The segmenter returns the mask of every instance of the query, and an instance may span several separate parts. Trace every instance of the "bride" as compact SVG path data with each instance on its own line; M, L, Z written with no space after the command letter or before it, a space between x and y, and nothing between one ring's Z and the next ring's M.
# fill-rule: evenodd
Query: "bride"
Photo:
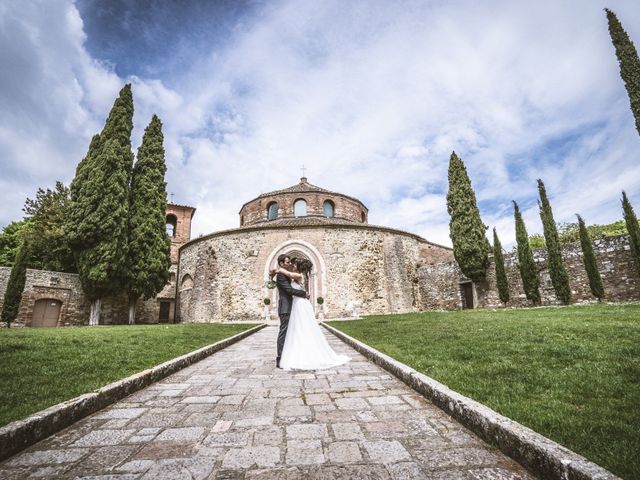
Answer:
M280 367L286 370L296 369L309 370L332 368L350 361L350 357L338 354L330 347L315 318L313 307L308 299L294 296L289 323L280 361ZM308 285L308 276L313 264L309 260L300 258L291 259L293 266L292 271L280 268L276 271L292 278L292 288L302 289L304 279Z

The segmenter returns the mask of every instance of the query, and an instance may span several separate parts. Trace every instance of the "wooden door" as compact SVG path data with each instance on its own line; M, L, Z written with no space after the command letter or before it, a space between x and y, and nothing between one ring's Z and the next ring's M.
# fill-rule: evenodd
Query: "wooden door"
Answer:
M473 286L471 282L461 284L463 296L463 308L468 309L473 309L474 307L473 290Z
M159 307L159 322L162 323L167 323L169 320L170 314L170 310L171 302L165 301L161 301Z
M50 299L42 299L35 302L32 318L31 327L56 327L58 323L62 302L58 300Z

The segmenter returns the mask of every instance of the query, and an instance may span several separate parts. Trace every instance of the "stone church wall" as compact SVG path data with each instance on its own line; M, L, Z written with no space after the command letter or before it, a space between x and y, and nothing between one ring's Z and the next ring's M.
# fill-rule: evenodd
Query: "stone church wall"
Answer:
M450 249L426 242L416 236L395 230L363 226L335 226L287 228L255 228L222 232L197 239L182 247L180 256L178 297L179 320L183 322L212 322L246 320L255 320L264 314L263 298L271 299L269 310L271 318L277 318L277 292L265 288L267 264L275 265L277 254L293 250L306 254L314 263L314 275L311 280L314 304L317 297L322 296L326 302L321 308L316 305L316 312L328 318L348 317L353 315L415 311L421 304L417 270L420 265L452 258Z
M631 254L628 235L593 240L593 245L604 286L606 301L640 301L640 278L636 272ZM461 281L466 281L455 261L440 264L426 265L418 269L419 286L422 310L435 309L453 309L462 307ZM584 267L580 243L563 244L563 255L569 278L573 303L582 303L596 301L589 289L588 278ZM525 297L519 272L516 252L505 253L505 267L510 288L510 300L507 305L512 307L531 306L530 302ZM475 306L489 308L501 307L502 303L499 299L495 276L495 266L492 258L486 281L474 285ZM548 272L546 249L535 249L534 258L539 271L540 289L543 305L559 305Z

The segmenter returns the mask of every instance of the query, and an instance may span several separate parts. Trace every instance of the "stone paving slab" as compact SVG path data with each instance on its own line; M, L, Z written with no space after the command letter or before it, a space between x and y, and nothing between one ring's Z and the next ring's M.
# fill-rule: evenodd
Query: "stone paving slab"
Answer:
M338 368L314 371L283 371L274 367L277 327L270 326L233 345L134 394L38 443L0 464L0 479L44 478L113 480L187 479L462 479L529 480L535 478L510 458L488 445L397 379L327 332L323 332L334 349L351 357L352 361Z

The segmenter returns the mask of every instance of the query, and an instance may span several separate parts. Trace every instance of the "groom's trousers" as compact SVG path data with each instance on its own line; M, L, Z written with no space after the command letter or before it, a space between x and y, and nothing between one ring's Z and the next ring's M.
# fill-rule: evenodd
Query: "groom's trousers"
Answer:
M290 317L290 312L285 314L279 314L280 322L280 326L277 341L277 356L276 361L279 366L280 360L285 340L287 332L288 325Z

